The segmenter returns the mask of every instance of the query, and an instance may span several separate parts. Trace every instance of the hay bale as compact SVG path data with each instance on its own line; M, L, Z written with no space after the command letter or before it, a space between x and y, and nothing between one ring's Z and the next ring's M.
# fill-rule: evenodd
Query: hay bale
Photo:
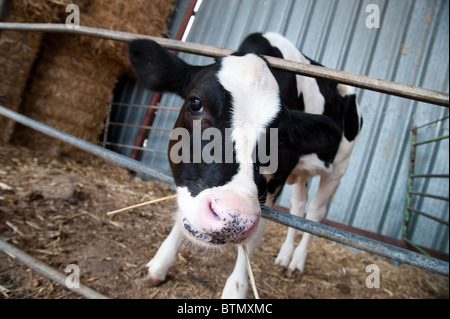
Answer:
M3 106L15 111L18 111L22 99L22 95L33 63L38 52L42 37L42 33L28 33L9 31L3 31L0 35L0 95L7 95L0 102ZM24 0L22 1L13 1L10 13L6 21L9 22L38 22L45 23L52 22L55 17L55 6L44 0ZM4 117L0 117L0 145L6 144L10 139L14 128L15 122Z
M88 47L81 45L78 36L56 35L45 36L45 42L42 48L42 54L33 72L33 78L22 105L22 113L50 126L91 142L96 143L103 129L103 122L108 112L108 105L112 100L113 90L120 75L121 69L118 64L98 54L93 54ZM46 137L28 128L23 128L15 135L23 143L41 148L50 144L57 145L65 152L71 152L71 147L61 142L51 141Z
M32 66L38 54L42 40L43 34L36 32L26 32L2 31L0 34L0 95L8 96L0 101L3 106L15 111L19 111L27 81L29 77ZM58 23L65 20L65 6L71 2L67 0L51 1L47 0L22 0L18 1L13 1L10 12L6 21L20 23ZM4 145L10 141L15 126L15 122L4 117L0 117L0 145ZM92 0L77 0L76 3L80 6L80 10L86 10Z
M44 39L40 57L35 66L29 88L21 107L24 114L55 128L93 143L98 143L99 137L103 130L104 121L108 113L108 105L112 102L114 89L119 77L129 70L129 65L125 43L73 35L60 35L47 34ZM82 25L161 36L166 33L166 22L172 9L171 0L135 0L131 1L111 0L96 0L79 19ZM65 153L78 152L73 147L49 138L28 128L21 127L15 134L16 141L35 147L44 148L57 145Z
M82 16L80 24L92 27L155 36L162 36L167 33L166 24L169 17L174 8L172 4L173 0L132 0L126 1L114 0L96 0L89 8L86 15ZM127 55L127 47L125 43L104 39L98 39L90 37L81 37L81 41L87 44L96 52L106 54L107 57L117 62L123 67L125 72L130 73L132 69L129 63Z
M38 0L21 0L19 1L13 1L10 12L8 16L7 22L24 22L45 23L49 23L54 21L58 19L58 13L60 10L60 6L64 3L58 3L58 1Z
M0 104L14 111L20 111L20 106L22 102L25 88L30 75L30 71L37 56L42 42L43 34L38 32L26 32L2 31L0 34L0 95L6 95L6 98L0 99ZM29 23L59 23L64 22L66 17L65 8L72 1L66 0L51 1L47 0L19 0L13 1L11 9L6 22ZM4 117L0 117L0 145L4 145L10 141L15 127L15 122ZM80 8L80 12L85 12L93 0L76 0L75 2Z

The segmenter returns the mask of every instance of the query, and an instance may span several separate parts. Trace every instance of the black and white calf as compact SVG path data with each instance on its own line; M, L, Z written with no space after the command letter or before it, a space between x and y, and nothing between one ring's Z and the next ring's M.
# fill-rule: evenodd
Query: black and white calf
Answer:
M170 139L169 154L182 156L182 161L169 157L178 195L178 210L172 231L148 265L148 280L155 284L164 281L168 268L175 262L181 240L186 237L198 244L208 246L245 243L251 256L260 242L267 222L260 218L260 204L272 205L286 182L293 185L291 213L304 217L307 199L306 182L311 176L321 175L318 193L311 203L306 218L319 222L325 216L327 202L336 191L340 180L347 168L351 152L361 125L361 120L353 89L348 86L271 69L261 55L267 55L305 63L315 63L304 56L285 38L275 33L257 34L247 37L235 54L219 58L212 65L200 66L189 65L154 42L145 40L136 40L130 43L129 52L130 60L140 81L149 89L174 92L185 99L174 129L182 129L189 133L187 138L182 134ZM295 230L289 229L287 237L275 262L291 271L303 271L310 236L306 233L294 252ZM239 245L236 265L223 290L222 298L245 298L247 293L247 272L242 249ZM207 140L195 140L196 124L201 133L212 132L211 136L221 139L221 148L211 150L219 160L207 161L196 156L208 147ZM265 170L263 162L254 156L255 149L273 137L273 128L278 142L269 161L276 166L276 170Z

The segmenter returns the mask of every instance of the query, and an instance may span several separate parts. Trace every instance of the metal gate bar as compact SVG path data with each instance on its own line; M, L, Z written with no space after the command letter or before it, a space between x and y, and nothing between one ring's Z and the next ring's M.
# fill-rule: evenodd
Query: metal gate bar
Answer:
M84 140L58 130L15 112L5 107L0 105L0 114L42 133L57 139L88 152L113 163L120 167L126 168L153 178L161 182L174 185L173 179L172 177L157 170L147 167L140 162L121 155L97 145L88 142Z
M324 67L290 61L272 57L264 56L272 67L298 74L326 79L353 86L424 102L449 107L449 95L444 93L389 81L338 70L329 69ZM218 57L231 54L234 50L219 48L201 44L182 42L177 40L141 35L118 31L80 26L76 28L70 28L63 24L8 23L0 22L0 30L47 32L66 33L92 36L114 40L127 42L137 39L151 39L167 49L211 57Z
M110 299L102 294L81 283L80 283L79 287L71 287L66 284L67 274L63 274L56 270L44 264L44 263L12 245L0 239L0 251L4 252L13 259L17 260L28 267L59 284L60 286L65 287L75 293L87 298L92 299Z
M423 255L361 236L302 218L271 208L261 205L262 217L287 226L352 247L383 257L384 257L440 274L449 276L449 263L438 259ZM0 114L31 128L107 160L117 165L143 174L160 181L174 186L172 177L147 167L140 162L131 159L55 129L1 106L0 107Z

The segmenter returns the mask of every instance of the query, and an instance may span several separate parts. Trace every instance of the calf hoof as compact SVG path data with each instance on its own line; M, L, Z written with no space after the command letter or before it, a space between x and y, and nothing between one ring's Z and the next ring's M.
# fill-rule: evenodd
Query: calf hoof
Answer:
M248 286L247 282L242 282L231 277L229 277L226 283L221 296L221 299L245 299L247 296Z
M294 246L290 245L286 245L284 244L281 248L279 253L276 259L275 260L275 264L280 266L284 268L288 268L289 265L291 260L294 249Z
M286 276L289 278L294 279L300 281L302 279L303 273L303 272L296 268L292 269L288 269L286 272Z
M135 283L140 286L151 287L155 287L159 285L163 282L164 282L164 279L161 279L163 280L154 277L149 274L147 274L147 276L141 279L137 279L136 278Z
M287 268L290 262L290 256L287 258L279 255L276 259L275 262L275 264L285 269Z

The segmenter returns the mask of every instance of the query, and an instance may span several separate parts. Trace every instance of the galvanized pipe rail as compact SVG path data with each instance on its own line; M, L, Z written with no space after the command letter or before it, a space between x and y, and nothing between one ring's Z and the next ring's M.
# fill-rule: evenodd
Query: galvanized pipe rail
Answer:
M172 185L174 184L172 177L157 170L147 167L140 162L118 154L104 148L58 130L15 112L12 111L5 107L0 105L0 115L3 115L15 121L42 133L62 141L113 163L120 167L126 168L156 179L161 182Z
M384 257L440 274L449 276L449 263L432 257L426 256L391 245L383 243L325 225L292 215L266 206L262 206L262 217L287 226L352 247L383 257ZM147 167L140 162L128 158L60 131L1 106L0 107L0 114L31 128L98 156L115 164L143 174L147 176L168 184L174 185L172 177Z
M7 255L39 273L44 276L54 281L63 287L65 287L75 293L90 299L109 299L108 297L100 293L81 283L76 287L68 286L66 283L67 274L63 274L52 268L48 266L39 260L31 256L23 251L8 243L0 239L0 250L6 253Z
M444 93L413 86L347 72L330 69L323 67L280 59L272 57L265 57L272 67L294 73L312 77L323 78L361 88L433 104L449 107L449 95ZM177 51L212 57L218 57L230 54L234 51L201 44L191 43L170 39L135 34L125 32L94 28L81 26L76 28L69 27L64 24L44 24L22 23L0 23L0 30L27 31L42 32L65 33L99 37L106 39L129 42L135 39L151 39L167 49Z

